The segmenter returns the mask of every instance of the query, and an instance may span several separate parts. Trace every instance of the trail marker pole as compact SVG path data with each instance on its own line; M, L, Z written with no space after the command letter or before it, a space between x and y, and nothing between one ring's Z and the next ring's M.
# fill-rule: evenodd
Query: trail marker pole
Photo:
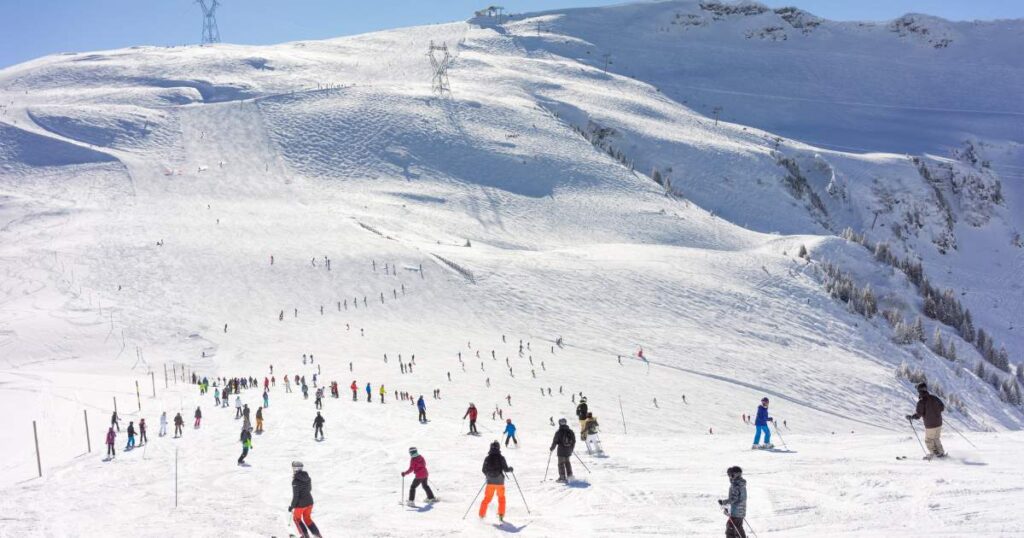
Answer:
M138 410L141 411L141 399L139 385L138 380L136 380L135 383L137 396L137 400Z
M620 413L622 417L623 428L624 430L624 435L627 433L626 422L624 415L624 413L621 400L621 396L619 396L619 399Z
M36 421L33 421L33 431L37 460L37 464L38 476L42 478L41 461L37 431Z
M87 443L87 451L91 454L91 443L89 431L89 423L88 421L87 410L83 409L84 420L85 424L85 428Z

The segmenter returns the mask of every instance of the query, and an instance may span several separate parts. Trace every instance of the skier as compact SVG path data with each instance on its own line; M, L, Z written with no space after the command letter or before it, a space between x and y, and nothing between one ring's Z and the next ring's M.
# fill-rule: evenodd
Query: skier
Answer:
M417 409L418 409L419 421L421 423L427 423L428 421L426 415L426 406L425 401L422 395L420 395L416 403Z
M301 389L303 396L304 399L308 399L308 387L309 386L304 383L301 385Z
M505 441L505 445L507 448L511 439L517 448L518 445L518 441L515 435L516 431L516 426L512 423L511 419L506 419L506 426L504 432L506 436Z
M182 417L180 412L176 414L174 419L175 431L175 438L181 437L183 430L184 421Z
M317 410L322 409L322 393L320 389L318 389L315 394L315 406Z
M474 435L479 435L476 426L476 422L478 413L477 409L473 403L470 403L468 408L463 418L464 419L468 417L470 422L469 427L469 434Z
M235 419L238 419L242 417L242 402L241 404L240 396L236 396L235 403L236 410L236 414Z
M135 446L135 433L134 423L130 420L127 430L127 435L128 439L126 444L125 451L132 450Z
M255 432L259 434L263 433L263 415L262 413L263 407L259 407L257 410L255 418L256 418L256 428Z
M586 428L587 436L585 440L587 448L588 454L596 454L603 457L604 453L599 436L599 424L591 412L587 414Z
M284 378L286 393L290 393L292 392L290 379L286 374Z
M202 415L201 410L199 406L198 405L194 413L194 417L195 419L194 424L194 428L198 429L200 426Z
M311 495L311 479L303 469L303 463L293 460L292 465L293 474L292 487L293 495L289 510L292 514L295 525L303 538L309 538L310 534L317 538L321 537L319 530L311 517L313 506L313 499Z
M427 496L427 502L430 503L436 502L437 500L428 484L428 472L424 458L420 455L415 447L409 448L410 462L408 469L400 474L404 477L409 473L414 473L414 479L410 488L408 506L414 506L416 488L421 484Z
M772 417L768 416L768 411L769 399L765 397L761 399L761 403L757 410L755 421L756 433L751 449L763 448L761 449L770 449L775 447L770 442L771 434L767 423L775 421ZM759 446L760 439L763 432L765 443Z
M324 440L323 425L325 421L320 412L318 411L313 423L314 429L314 437L315 441L319 436L319 440Z
M727 499L718 500L719 505L728 508L723 511L728 517L726 528L726 538L746 538L743 521L745 517L747 497L746 482L742 475L742 469L736 465L727 469L727 475L730 481L729 495Z
M352 401L357 401L357 385L356 380L353 380L352 385L351 383L350 388L352 392Z
M385 396L386 392L385 388L383 384L381 384L379 390L380 403L385 403Z
M237 461L237 463L239 466L243 465L249 451L252 447L251 434L248 429L243 428L240 435L240 441L242 445L242 452L240 456Z
M498 517L500 522L504 522L506 503L504 481L506 472L513 472L513 468L508 466L505 458L501 455L499 442L496 440L491 443L489 452L483 463L482 471L486 478L486 490L479 511L479 518L485 518L488 506L492 499L496 494L498 499Z
M114 445L116 438L116 434L114 430L114 426L111 426L108 431L106 436L107 454L109 459L114 458L116 454L115 452Z
M120 431L119 422L119 418L117 413L116 410L112 413L111 421L111 425L116 428L119 433Z
M214 391L215 403L215 407L220 407L221 404L220 393L219 391L215 389Z
M371 384L368 382L366 385L365 389L367 396L367 402L370 403L372 402L372 391Z
M905 416L910 421L917 419L923 419L925 430L925 445L931 453L923 458L930 459L934 457L943 458L947 456L941 443L942 415L944 411L944 403L937 397L929 393L926 383L921 382L917 386L919 398L916 408L915 414Z
M557 461L559 476L558 482L565 482L573 480L573 473L570 458L573 453L576 440L575 435L569 427L565 418L560 418L558 422L559 426L554 436L549 452L557 449Z
M582 396L576 410L576 416L578 417L580 426L580 440L586 440L586 422L588 411L587 398Z
M166 435L168 421L167 423L167 415L165 410L161 415L159 422L159 436L162 437Z
M148 441L147 434L147 430L146 423L144 418L140 418L139 427L139 446L143 446Z

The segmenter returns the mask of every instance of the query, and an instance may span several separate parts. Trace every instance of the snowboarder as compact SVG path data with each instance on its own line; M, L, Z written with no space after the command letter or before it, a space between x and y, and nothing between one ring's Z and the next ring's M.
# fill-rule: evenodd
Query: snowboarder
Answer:
M476 426L476 422L478 414L478 410L473 403L470 403L468 408L463 418L464 420L468 417L470 422L469 427L469 434L475 435L479 435Z
M557 449L556 453L559 476L558 482L566 482L574 479L570 458L573 454L576 441L575 435L569 426L565 418L560 418L558 422L559 426L554 436L549 452Z
M264 431L263 426L263 412L262 414L263 407L258 407L255 417L256 421L256 426L255 433L261 434Z
M765 397L761 399L761 403L757 410L755 421L756 432L751 449L763 448L761 449L770 449L775 446L770 443L771 433L767 423L775 421L772 417L768 416L768 411L769 399ZM764 436L764 445L759 445L760 439L763 432Z
M921 382L917 386L919 398L916 408L915 414L906 416L907 420L923 419L925 430L925 444L930 453L925 459L936 457L943 458L947 456L941 443L942 415L944 411L944 403L937 397L929 393L926 383Z
M580 426L580 440L586 440L586 421L588 413L587 397L581 397L580 402L576 409L576 415L578 418Z
M107 454L108 458L111 459L115 457L116 453L115 454L114 444L116 440L116 434L114 430L114 426L111 426L108 431L106 436Z
M746 538L743 521L745 517L747 497L746 482L742 475L742 469L736 465L727 469L727 475L730 481L730 485L728 498L717 501L727 516L726 533L726 538Z
M167 423L167 415L165 410L161 415L159 422L159 436L162 437L166 435L168 421Z
M515 434L516 432L516 426L512 423L511 419L506 419L506 426L504 432L506 436L504 445L507 447L509 446L509 440L513 441L515 446L518 446L518 441Z
M491 443L489 452L483 463L482 471L486 478L486 490L480 506L478 516L483 519L486 515L488 506L496 494L498 502L498 515L499 521L504 522L506 503L504 481L506 472L512 472L513 468L508 466L505 458L501 455L499 442L496 440Z
M323 425L325 421L320 412L318 411L313 423L314 429L314 439L324 440Z
M428 473L425 460L418 452L414 446L409 449L410 459L410 463L408 469L400 474L404 477L409 473L414 473L414 479L410 488L408 502L410 506L414 505L416 488L421 484L427 496L427 503L437 502L437 500L428 484Z
M242 452L240 456L237 461L237 465L243 465L249 451L252 447L251 434L248 429L243 428L240 435L240 441L242 445Z
M592 413L588 413L585 428L587 435L585 441L587 448L588 454L596 454L600 456L604 455L603 450L599 436L599 426L598 421L594 418Z
M292 465L293 475L292 486L293 496L288 510L292 513L294 524L303 538L309 538L310 534L317 538L321 537L319 530L311 517L313 506L313 499L311 495L311 479L303 469L303 463L293 460Z
M426 406L425 401L422 395L420 395L416 403L417 409L418 409L419 421L420 423L424 423L428 422L426 415Z
M128 439L126 444L125 451L132 450L135 446L135 436L136 432L135 430L134 423L130 420L127 430L127 435Z
M202 415L200 407L197 406L197 407L194 413L194 428L198 429L200 426Z

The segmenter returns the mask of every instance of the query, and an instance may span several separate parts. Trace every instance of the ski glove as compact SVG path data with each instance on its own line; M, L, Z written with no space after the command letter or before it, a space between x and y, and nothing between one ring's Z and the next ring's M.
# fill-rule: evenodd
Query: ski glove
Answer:
M720 506L724 506L726 504L726 500L719 500L717 501Z
M511 467L509 467L508 470L508 472L514 472L514 469Z
M913 420L914 418L914 416L912 415L907 415L904 417L908 420Z

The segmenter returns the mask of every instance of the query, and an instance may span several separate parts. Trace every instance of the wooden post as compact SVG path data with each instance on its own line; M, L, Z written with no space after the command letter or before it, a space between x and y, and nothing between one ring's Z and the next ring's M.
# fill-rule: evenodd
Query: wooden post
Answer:
M116 396L114 396L113 399L114 412L117 413L117 405Z
M154 372L150 371L151 376L152 396L154 398L156 397L155 388L155 376Z
M33 421L33 432L35 444L36 453L37 457L37 464L38 474L40 478L42 477L41 462L36 424L36 421Z
M165 380L165 389L169 388L168 375L166 368L166 363L164 363L163 368L164 368Z
M178 505L178 450L176 447L175 454L175 507L179 506Z
M137 400L138 410L141 411L141 399L139 385L138 380L136 380L135 383L137 395Z
M621 396L619 396L619 399L620 413L622 417L624 433L624 436L626 433L626 423L622 406L621 400Z
M91 441L89 431L89 425L88 421L87 410L83 408L83 413L84 417L85 427L87 442L87 451L91 454Z

